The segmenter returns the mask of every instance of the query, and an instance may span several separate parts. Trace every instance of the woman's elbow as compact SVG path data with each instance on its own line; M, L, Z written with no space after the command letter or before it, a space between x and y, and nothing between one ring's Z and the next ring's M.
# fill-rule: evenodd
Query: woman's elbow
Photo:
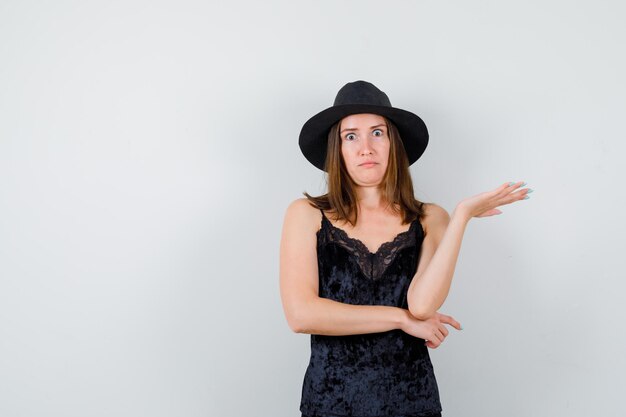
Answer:
M412 316L418 320L422 320L423 321L427 320L431 318L435 315L435 311L428 308L422 304L416 305L410 303L408 308L409 312Z
M308 326L306 318L303 310L298 312L293 312L287 315L287 321L289 327L293 333L308 333Z
M318 298L317 296L311 296L313 297L299 298L288 303L285 310L285 313L289 327L294 333L300 333L311 334L316 327L317 306L316 302Z
M300 322L290 321L288 322L289 326L289 327L293 333L307 333L306 330L306 326L305 326Z
M289 319L291 318L287 317L287 323L290 330L294 333L299 333L299 323L298 323L293 319Z

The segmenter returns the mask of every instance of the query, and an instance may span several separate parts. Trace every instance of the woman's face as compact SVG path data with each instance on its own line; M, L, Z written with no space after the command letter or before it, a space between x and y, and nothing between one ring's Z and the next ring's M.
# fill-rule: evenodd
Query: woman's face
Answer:
M347 116L340 121L341 152L348 172L355 183L362 186L375 185L380 183L387 169L390 146L390 141L384 117L374 114L356 114Z

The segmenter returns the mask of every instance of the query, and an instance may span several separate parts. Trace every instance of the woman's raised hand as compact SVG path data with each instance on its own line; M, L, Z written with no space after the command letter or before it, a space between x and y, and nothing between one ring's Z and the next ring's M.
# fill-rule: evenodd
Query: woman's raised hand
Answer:
M459 330L462 329L460 324L453 317L436 312L434 316L426 320L419 320L412 316L407 309L407 319L401 329L406 333L419 338L426 340L426 346L432 348L436 348L442 343L449 332L443 324L448 324Z
M527 188L519 190L520 187L527 184L524 182L511 183L507 182L493 190L481 193L463 200L458 204L455 210L467 217L467 221L473 217L485 217L503 213L497 207L515 202L524 199L529 192L533 191Z

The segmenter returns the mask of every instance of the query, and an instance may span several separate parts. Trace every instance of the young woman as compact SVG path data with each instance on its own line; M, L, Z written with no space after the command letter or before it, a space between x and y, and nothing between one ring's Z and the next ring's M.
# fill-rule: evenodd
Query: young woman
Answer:
M311 356L304 378L300 408L304 417L374 416L440 416L442 411L437 384L427 348L438 348L449 333L445 324L460 330L462 326L452 317L438 312L448 295L465 228L470 219L501 214L497 207L524 199L530 190L521 188L525 183L505 183L495 189L460 201L450 216L441 206L415 200L409 168L423 153L428 143L428 133L423 121L413 113L392 107L386 94L369 82L358 81L347 84L339 90L333 106L315 115L304 124L299 139L300 148L309 162L327 172L328 193L318 197L309 196L293 201L286 210L280 248L280 287L283 306L288 324L293 332L311 334Z

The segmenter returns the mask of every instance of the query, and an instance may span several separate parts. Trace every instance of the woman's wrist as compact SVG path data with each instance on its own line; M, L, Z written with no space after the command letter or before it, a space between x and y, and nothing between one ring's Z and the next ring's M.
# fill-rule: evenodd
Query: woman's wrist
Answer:
M462 206L458 205L457 205L453 211L451 215L451 222L453 218L454 219L463 222L467 224L472 217L467 212Z
M398 316L397 320L396 329L402 330L404 331L406 325L409 321L409 317L410 313L407 309L398 308Z

